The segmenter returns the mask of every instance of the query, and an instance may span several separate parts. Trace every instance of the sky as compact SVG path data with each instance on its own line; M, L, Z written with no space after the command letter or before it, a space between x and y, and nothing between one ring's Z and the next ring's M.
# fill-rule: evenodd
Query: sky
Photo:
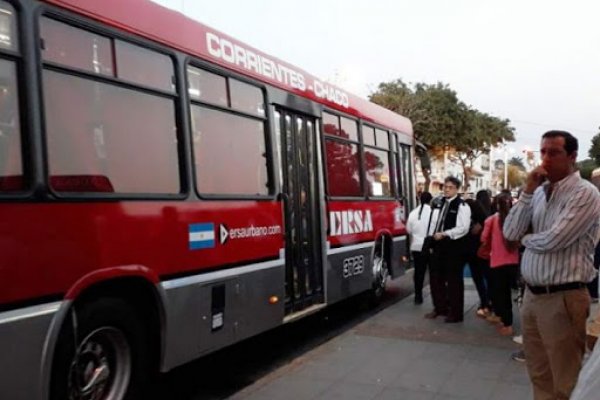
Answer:
M365 98L376 89L379 83L400 79L406 82L445 83L455 90L461 100L478 110L511 121L517 140L509 145L510 156L522 156L524 149L538 150L542 132L552 129L568 130L580 140L579 160L586 158L592 137L600 131L600 4L592 0L509 0L497 1L475 0L301 0L152 0L187 15L262 51L299 67L312 74Z

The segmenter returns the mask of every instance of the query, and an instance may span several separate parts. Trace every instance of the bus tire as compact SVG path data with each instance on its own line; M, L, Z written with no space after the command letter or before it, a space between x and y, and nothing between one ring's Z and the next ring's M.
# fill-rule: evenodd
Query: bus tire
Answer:
M374 306L380 304L384 296L385 292L386 284L390 275L389 265L384 253L380 247L375 253L373 259L373 278L374 276L371 292L371 302Z
M131 400L144 398L146 379L152 371L152 360L149 345L148 329L130 304L119 298L101 298L76 308L76 324L72 314L68 316L62 329L56 347L52 367L50 391L50 400L63 400L67 399L82 400L89 398L107 400Z

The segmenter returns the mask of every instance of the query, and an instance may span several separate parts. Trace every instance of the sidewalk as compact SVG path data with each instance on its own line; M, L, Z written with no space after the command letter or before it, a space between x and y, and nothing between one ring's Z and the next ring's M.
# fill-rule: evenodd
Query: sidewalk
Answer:
M524 400L533 398L524 363L512 361L509 355L520 348L508 337L499 336L493 326L475 315L478 299L472 280L465 279L465 318L463 323L445 324L442 319L428 320L423 317L432 307L428 292L423 305L414 305L412 295L390 306L332 340L306 353L235 394L231 399L258 400L344 399L411 400L473 399ZM390 290L399 290L399 285L407 286L407 281L412 281L412 272L391 284ZM517 310L515 306L515 330L519 331Z

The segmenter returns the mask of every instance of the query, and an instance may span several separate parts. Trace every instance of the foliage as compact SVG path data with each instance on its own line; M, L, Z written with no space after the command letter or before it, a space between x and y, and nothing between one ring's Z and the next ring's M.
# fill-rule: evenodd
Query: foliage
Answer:
M406 83L399 78L398 80L379 84L377 90L370 96L370 100L411 119L416 139L424 143L432 154L447 152L451 160L460 162L463 168L465 179L465 189L467 191L474 161L482 154L489 152L492 146L508 141L514 141L514 128L510 126L510 121L506 119L501 119L474 109L459 100L457 93L446 84L439 82L435 84L417 83ZM424 171L427 188L429 184L428 171Z
M523 159L520 157L512 157L508 162L508 164L516 167L523 171L527 170L526 169Z
M598 166L597 162L593 159L590 158L577 162L577 167L580 172L581 177L585 179L590 180L592 171L598 167Z
M594 160L597 165L600 165L600 132L594 136L591 141L591 146L588 152L588 156L592 159ZM600 131L600 126L599 129Z
M518 167L514 165L508 165L508 189L515 189L521 186L525 181L526 177L526 173Z

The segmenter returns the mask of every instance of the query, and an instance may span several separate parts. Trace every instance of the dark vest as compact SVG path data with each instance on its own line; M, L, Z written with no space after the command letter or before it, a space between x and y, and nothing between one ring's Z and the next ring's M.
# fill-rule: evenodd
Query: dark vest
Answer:
M455 199L450 202L449 207L447 211L443 226L443 231L448 230L455 227L456 225L459 207L465 202L461 198L457 196Z

